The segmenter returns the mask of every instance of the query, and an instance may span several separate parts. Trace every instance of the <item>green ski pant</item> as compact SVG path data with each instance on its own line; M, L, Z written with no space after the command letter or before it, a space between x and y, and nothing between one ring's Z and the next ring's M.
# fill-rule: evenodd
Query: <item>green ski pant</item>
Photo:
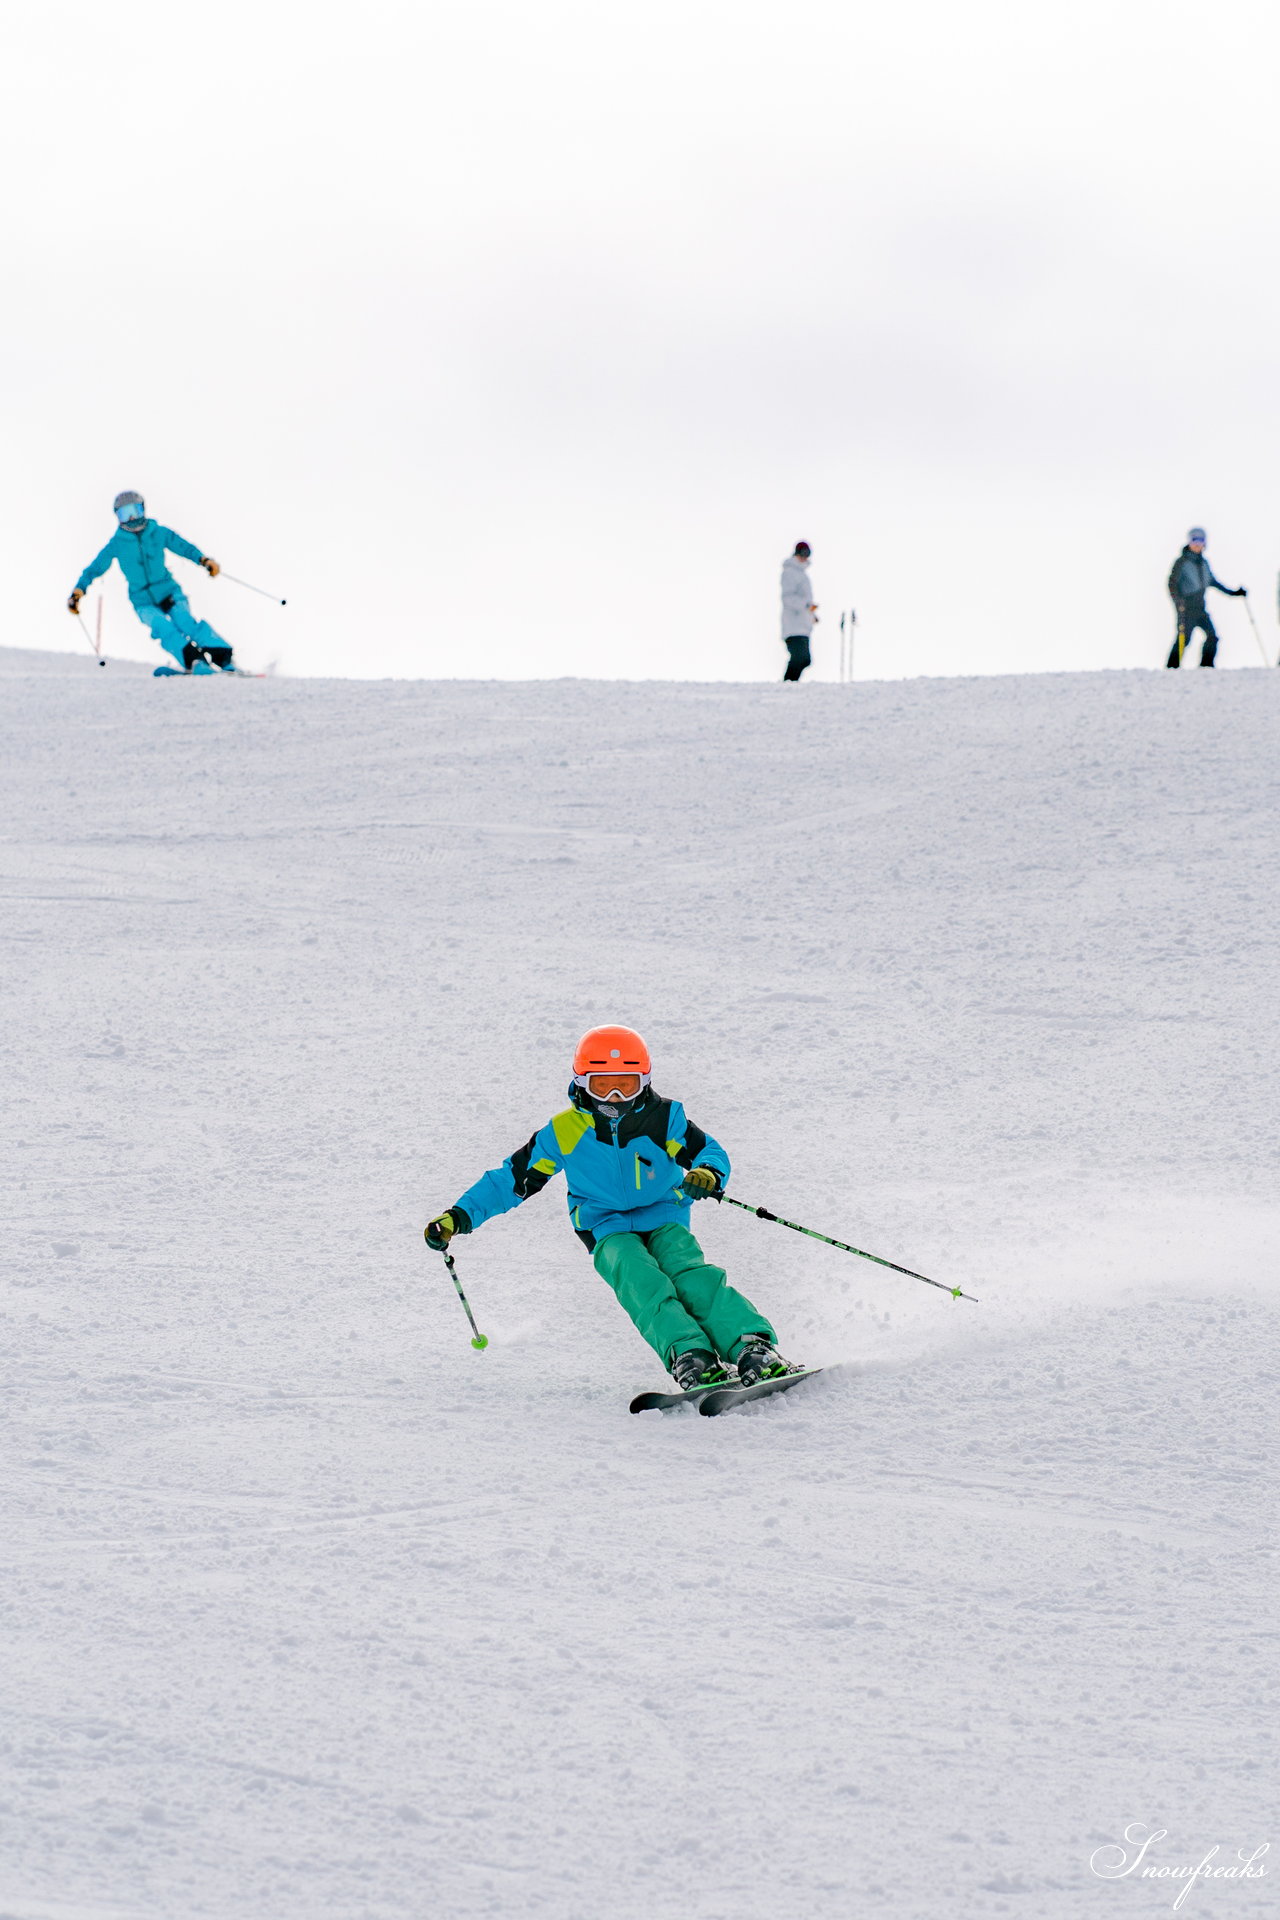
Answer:
M642 1335L668 1368L675 1355L697 1348L709 1348L726 1360L734 1359L737 1347L746 1336L759 1335L772 1344L775 1338L772 1327L747 1298L728 1285L724 1270L707 1263L697 1240L686 1227L674 1221L643 1235L629 1232L611 1234L597 1244L593 1257L596 1270L608 1283Z

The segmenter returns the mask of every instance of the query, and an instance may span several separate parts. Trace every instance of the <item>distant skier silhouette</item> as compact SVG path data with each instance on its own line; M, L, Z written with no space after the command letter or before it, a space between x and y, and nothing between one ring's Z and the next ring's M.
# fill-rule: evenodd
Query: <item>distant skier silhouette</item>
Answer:
M186 672L234 671L231 646L205 621L195 619L184 591L167 569L166 551L200 564L212 577L220 572L219 564L173 531L146 517L143 496L131 490L118 493L112 506L119 524L115 533L80 576L68 600L68 609L76 615L87 587L116 561L124 574L132 606L150 633Z
M811 664L810 640L817 618L817 605L812 602L808 569L811 553L809 543L801 541L783 563L781 577L782 637L790 655L783 679L794 683Z
M1191 527L1186 543L1173 565L1168 580L1168 589L1175 606L1178 624L1174 642L1166 663L1167 668L1180 668L1185 648L1198 628L1204 635L1200 659L1201 667L1214 668L1219 637L1206 608L1206 593L1211 587L1232 598L1246 595L1246 588L1229 589L1216 579L1204 553L1207 537L1204 528Z

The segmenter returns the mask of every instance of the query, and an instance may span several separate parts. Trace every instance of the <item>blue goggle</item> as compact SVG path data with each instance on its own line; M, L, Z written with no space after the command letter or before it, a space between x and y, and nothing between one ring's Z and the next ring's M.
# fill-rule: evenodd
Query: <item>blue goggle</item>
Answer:
M145 519L145 508L144 503L136 502L116 508L116 517L121 525L139 522Z

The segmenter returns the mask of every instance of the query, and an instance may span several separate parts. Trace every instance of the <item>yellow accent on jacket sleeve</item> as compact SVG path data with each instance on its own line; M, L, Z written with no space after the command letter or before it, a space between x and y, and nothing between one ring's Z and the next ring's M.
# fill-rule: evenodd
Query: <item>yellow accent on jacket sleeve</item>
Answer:
M683 1148L684 1144L683 1140L673 1139L669 1139L666 1143L666 1150L670 1158L676 1158Z
M559 1170L556 1162L550 1158L544 1157L533 1163L533 1170L551 1176Z

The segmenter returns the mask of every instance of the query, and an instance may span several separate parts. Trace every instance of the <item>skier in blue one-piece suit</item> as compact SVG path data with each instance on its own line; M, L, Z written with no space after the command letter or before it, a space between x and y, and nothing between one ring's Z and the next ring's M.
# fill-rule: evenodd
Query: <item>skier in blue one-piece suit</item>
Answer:
M166 550L200 565L213 577L220 572L219 564L174 532L147 518L143 496L128 490L117 495L113 508L119 525L113 536L81 574L68 600L69 611L76 614L88 585L118 562L124 575L134 611L184 672L234 671L232 649L207 622L194 618L184 591L169 571L165 559Z

